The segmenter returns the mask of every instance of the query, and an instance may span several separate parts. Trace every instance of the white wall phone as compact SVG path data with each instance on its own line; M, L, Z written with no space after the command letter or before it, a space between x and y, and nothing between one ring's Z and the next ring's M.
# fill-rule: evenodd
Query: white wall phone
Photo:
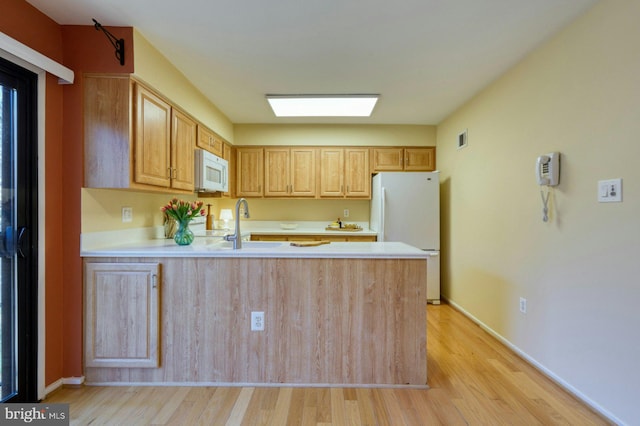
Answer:
M536 172L536 177L539 185L556 186L559 182L560 169L559 158L560 154L557 152L553 152L548 154L537 157Z
M537 183L542 186L555 186L559 184L560 166L559 160L560 154L557 152L553 152L538 157L536 164L536 175ZM546 195L545 195L542 189L540 191L543 204L543 221L546 222L549 220L548 211L548 204L550 192L548 189Z

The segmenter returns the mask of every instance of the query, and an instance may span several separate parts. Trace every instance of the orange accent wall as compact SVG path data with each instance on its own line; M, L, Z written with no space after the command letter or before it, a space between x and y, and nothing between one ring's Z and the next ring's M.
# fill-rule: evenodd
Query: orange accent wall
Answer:
M61 26L23 0L3 0L2 11L0 15L0 31L73 70L75 74L75 84L60 86L56 77L47 75L45 112L46 116L45 141L45 188L46 204L45 221L45 282L46 292L45 307L46 335L45 384L49 385L61 378L82 376L82 293L82 266L79 243L81 226L81 188L83 184L83 131L82 116L83 106L82 85L84 72L133 73L133 31L131 27L108 28L115 36L125 38L125 66L121 66L115 57L114 49L104 34L95 30L94 26Z
M62 178L63 185L62 192L65 204L70 207L61 227L64 234L64 252L63 271L65 308L63 312L64 318L64 351L63 377L82 376L82 330L83 302L82 265L79 240L81 225L81 190L83 183L83 122L82 118L83 104L83 73L88 72L121 73L133 73L133 28L107 28L114 36L125 39L125 65L121 66L115 56L114 49L103 33L96 31L93 26L62 26L64 53L64 65L74 70L76 82L72 85L64 86L64 104L62 156L65 166Z
M45 311L46 332L45 353L45 381L47 385L63 377L63 369L64 349L62 341L64 330L62 315L64 311L62 266L63 260L63 253L61 209L62 176L63 164L61 153L63 128L62 124L63 90L59 85L56 77L48 75L46 85L47 89L45 111L46 116L45 141L45 194L46 200L45 223ZM59 62L62 62L62 33L59 25L23 0L3 0L2 12L0 16L0 31L47 56Z
M0 19L0 31L56 61L61 63L63 58L62 37L60 27L56 22L36 9L30 4L23 0L2 0Z

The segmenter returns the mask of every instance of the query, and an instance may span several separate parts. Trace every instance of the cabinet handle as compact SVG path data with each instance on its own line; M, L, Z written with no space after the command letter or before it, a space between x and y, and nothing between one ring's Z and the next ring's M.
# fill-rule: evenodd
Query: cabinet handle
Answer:
M168 179L171 179L172 177L172 168L170 167L167 168L168 172Z
M157 275L155 274L153 274L151 278L152 278L152 288L157 288Z
M172 178L175 179L177 179L177 168L174 168L173 170L173 174Z

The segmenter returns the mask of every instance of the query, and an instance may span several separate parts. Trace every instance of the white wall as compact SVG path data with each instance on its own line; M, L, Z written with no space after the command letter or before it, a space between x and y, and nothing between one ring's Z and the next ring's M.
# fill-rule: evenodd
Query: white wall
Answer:
M443 294L543 366L578 393L621 422L638 424L640 417L640 309L640 24L640 2L635 0L603 1L529 56L438 126L437 133L438 164L443 177ZM533 174L536 156L552 151L561 151L561 184L552 191L550 222L542 222L542 200ZM624 203L598 204L596 196L597 180L622 177ZM468 128L469 147L456 151L457 133ZM528 298L528 311L525 316L518 311L518 297Z
M178 106L198 120L216 132L230 143L234 143L233 125L226 116L197 89L193 85L181 72L176 66L167 60L154 46L150 44L138 30L134 28L134 47L135 53L134 57L135 75L168 98L174 105Z

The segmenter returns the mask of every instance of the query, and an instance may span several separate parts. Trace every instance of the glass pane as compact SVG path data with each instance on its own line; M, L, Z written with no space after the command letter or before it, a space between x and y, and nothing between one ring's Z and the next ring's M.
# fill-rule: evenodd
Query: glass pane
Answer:
M2 236L0 243L0 320L1 324L0 349L2 359L0 365L0 400L4 401L17 393L17 324L16 309L17 291L16 268L16 255L13 246L13 231L16 227L16 207L14 202L15 188L15 172L16 122L16 89L3 85L0 80L0 236Z

